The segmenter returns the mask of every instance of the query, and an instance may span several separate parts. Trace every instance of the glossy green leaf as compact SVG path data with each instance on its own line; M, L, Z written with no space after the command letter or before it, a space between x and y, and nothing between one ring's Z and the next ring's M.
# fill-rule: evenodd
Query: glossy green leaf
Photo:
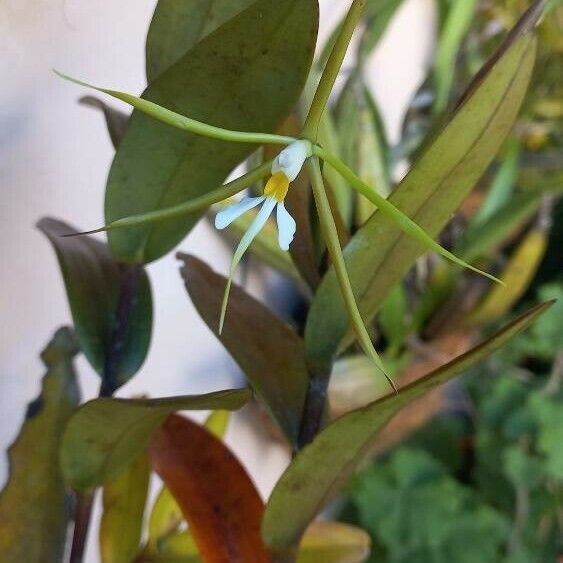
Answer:
M109 481L104 485L102 498L103 508L99 534L101 563L131 563L139 551L142 529L144 511L147 498L150 474L150 466L147 454L143 452L138 458L131 463L127 469L114 479Z
M9 468L8 484L0 494L0 560L7 563L38 563L62 561L69 518L69 500L58 461L58 452L65 425L79 401L75 375L72 360L78 349L71 331L62 327L41 355L48 371L43 379L41 393L37 399L29 404L24 422L18 437L8 450Z
M142 452L149 442L152 435L170 414L182 410L202 410L213 409L236 410L240 408L250 399L251 393L246 389L222 391L201 395L154 399L112 399L104 398L92 400L81 407L71 419L64 434L61 452L61 462L65 478L75 489L82 490L98 486L117 476Z
M256 0L192 0L188 1L168 0L159 0L155 9L148 32L146 46L146 68L147 78L149 83L155 80L157 76L177 62L181 57L199 41L214 31L227 21L232 18L252 4Z
M125 383L139 370L148 352L152 328L152 299L149 278L141 267L120 265L114 261L107 245L89 236L65 237L65 234L76 233L77 229L61 221L44 217L37 226L48 238L56 252L64 282L78 342L82 351L92 366L101 377L104 392L110 393Z
M365 455L378 433L399 410L431 389L446 382L488 356L529 325L553 304L549 302L533 309L481 344L438 369L400 390L398 394L390 395L342 417L331 424L316 437L314 441L297 455L276 486L268 504L263 523L263 538L277 553L282 554L297 544L306 528L320 510L339 492Z
M130 115L117 110L94 96L84 96L78 101L83 105L95 108L101 111L104 116L111 141L115 149L117 149L124 135L129 119Z
M193 256L178 255L183 262L182 275L193 303L206 324L220 340L242 369L257 395L283 430L291 443L296 443L300 421L308 385L308 373L305 365L303 343L295 331L264 306L237 286L233 285L223 332L218 336L219 316L226 278L213 272L206 264Z
M296 102L305 82L315 44L318 21L318 8L316 0L258 0L238 16L230 20L190 49L178 62L158 76L143 94L146 99L196 120L235 130L274 131ZM200 196L219 186L232 169L254 150L251 145L218 141L181 132L135 110L109 174L106 196L106 223L128 216L163 209ZM176 245L190 230L202 214L197 213L192 216L157 224L110 232L109 241L115 256L125 261L148 262L159 258Z
M530 29L534 23L524 18L524 22L501 49L501 55L469 89L470 94L445 128L430 146L388 200L434 238L438 235L488 166L510 129L519 109L528 85L534 62L536 41ZM424 251L424 246L404 233L389 219L377 211L355 235L345 249L346 265L364 318L367 322L373 317L395 284L404 276L415 261ZM334 270L330 270L319 287L309 313L305 338L308 361L318 369L327 369L347 333L349 324L339 291Z

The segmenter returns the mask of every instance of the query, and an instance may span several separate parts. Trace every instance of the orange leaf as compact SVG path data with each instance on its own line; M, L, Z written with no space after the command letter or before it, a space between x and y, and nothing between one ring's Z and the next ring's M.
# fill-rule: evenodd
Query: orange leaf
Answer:
M203 560L207 563L270 563L270 557L261 539L260 528L264 507L263 503L254 485L240 463L224 444L204 428L183 417L172 415L152 439L149 451L153 468L162 479L177 501L188 523Z

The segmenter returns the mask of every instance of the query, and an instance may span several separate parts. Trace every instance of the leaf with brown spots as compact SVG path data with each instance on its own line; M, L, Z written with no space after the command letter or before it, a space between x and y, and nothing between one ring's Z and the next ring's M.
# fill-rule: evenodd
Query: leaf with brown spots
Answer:
M161 429L154 435L149 450L152 466L167 486L180 506L203 560L207 563L269 563L271 559L260 537L260 526L264 509L263 503L254 485L238 460L223 443L206 429L182 417L175 415L169 417Z

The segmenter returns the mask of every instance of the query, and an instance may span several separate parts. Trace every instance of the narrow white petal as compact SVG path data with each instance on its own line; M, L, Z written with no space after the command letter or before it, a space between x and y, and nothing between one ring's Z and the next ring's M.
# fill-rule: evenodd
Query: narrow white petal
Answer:
M218 213L215 218L215 227L218 229L224 229L246 212L260 204L265 198L262 196L258 197L245 197L240 201L224 209Z
M219 333L221 333L223 328L232 280L238 265L244 254L251 244L254 239L266 223L274 208L277 202L274 198L260 198L265 201L263 205L256 217L240 241L236 249L231 263L228 280L225 290L220 316L219 327Z
M278 243L281 249L285 251L289 250L289 246L293 240L296 230L296 222L286 209L283 203L278 203L277 208Z
M311 142L304 140L300 140L294 142L281 151L273 161L271 170L272 174L281 171L286 175L291 183L299 174L305 161L311 154Z

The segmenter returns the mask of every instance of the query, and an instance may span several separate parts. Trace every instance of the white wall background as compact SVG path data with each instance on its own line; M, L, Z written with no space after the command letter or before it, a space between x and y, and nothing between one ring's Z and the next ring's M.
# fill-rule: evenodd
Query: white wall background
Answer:
M144 87L144 39L156 0L121 0L117 2L82 0L0 0L0 244L2 260L0 275L0 447L3 451L15 438L27 403L37 395L42 368L38 355L56 328L71 321L55 257L49 245L33 224L45 214L62 218L80 227L90 228L103 224L102 205L105 182L113 152L100 113L75 103L84 91L53 76L52 67L93 82L139 93ZM155 328L150 356L138 376L118 392L122 397L146 391L155 396L204 392L236 385L240 380L236 366L197 315L186 295L172 254L149 267L155 295ZM405 0L368 67L368 81L380 104L391 143L398 141L405 107L422 80L433 49L435 12L432 0ZM265 497L287 462L283 451L260 440L248 426L245 417L236 417L227 438L251 472ZM179 247L200 256L220 271L226 271L230 257L224 246L204 222ZM321 0L321 37L326 37L347 8L348 0ZM96 394L99 381L82 358L78 362L84 395L88 398ZM89 562L97 562L95 525L90 536ZM0 457L0 485L6 479L7 469L4 456ZM253 288L260 293L259 282L254 279Z

